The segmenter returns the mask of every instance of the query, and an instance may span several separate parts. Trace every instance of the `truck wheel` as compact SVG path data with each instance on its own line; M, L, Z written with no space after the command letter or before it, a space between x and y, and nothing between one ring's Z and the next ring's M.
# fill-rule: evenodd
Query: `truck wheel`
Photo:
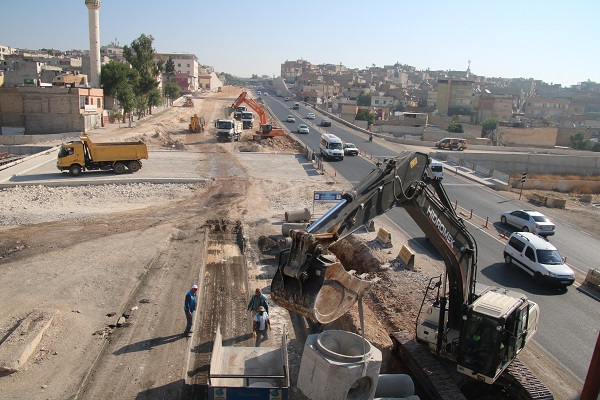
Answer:
M113 172L116 174L122 174L124 173L126 169L124 164L121 162L116 162L113 166Z
M127 167L131 173L134 173L140 170L141 166L139 162L134 160L129 162Z
M74 164L70 166L69 170L69 174L72 176L78 176L81 174L82 170L81 166L77 164Z

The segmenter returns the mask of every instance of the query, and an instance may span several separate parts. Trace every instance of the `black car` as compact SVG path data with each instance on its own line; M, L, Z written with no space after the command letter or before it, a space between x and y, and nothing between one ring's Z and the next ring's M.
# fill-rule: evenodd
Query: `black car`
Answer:
M326 127L330 127L331 126L331 122L329 120L325 120L325 119L320 122L320 126Z

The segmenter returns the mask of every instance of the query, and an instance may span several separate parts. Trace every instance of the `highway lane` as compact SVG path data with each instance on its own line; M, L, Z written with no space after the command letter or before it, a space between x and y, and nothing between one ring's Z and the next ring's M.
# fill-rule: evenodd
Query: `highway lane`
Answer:
M479 249L478 267L479 271L478 281L485 284L511 288L524 293L541 307L541 318L539 328L534 340L566 368L571 371L582 381L585 377L598 332L598 323L600 312L597 301L571 286L566 292L543 287L522 271L514 267L505 266L502 260L502 252L505 242L498 237L498 232L511 229L499 224L499 216L502 211L534 207L529 204L504 197L501 192L496 192L482 186L447 173L444 180L444 186L451 200L482 217L490 216L490 230L482 228L482 220L467 221L470 230L476 239ZM551 240L574 266L579 265L586 271L600 257L598 241L554 217L558 232ZM386 215L411 238L408 243L418 254L422 252L435 254L434 258L441 261L435 250L423 236L422 232L410 217L402 209L394 209ZM376 142L368 143L366 134L349 132L333 123L332 128L318 128L335 134L344 140L355 143L359 148L378 158L397 154ZM343 162L333 162L328 165L354 184L364 177L373 167L369 161L358 161L361 157L346 157ZM295 131L297 124L311 122L319 123L322 118L318 112L315 120L299 120L313 109L302 107L298 110L289 110L294 101L284 102L273 98L266 101L277 116L284 120L287 115L294 114L297 120L290 130ZM306 144L317 151L320 132L316 132L314 126L309 124L312 132L308 135L296 135ZM551 217L551 211L542 210Z

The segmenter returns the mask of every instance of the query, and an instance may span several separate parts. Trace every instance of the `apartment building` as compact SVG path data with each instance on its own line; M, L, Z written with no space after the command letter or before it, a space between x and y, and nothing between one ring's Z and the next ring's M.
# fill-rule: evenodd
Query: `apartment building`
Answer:
M453 107L461 107L472 108L473 94L473 81L469 80L466 80L447 78L438 79L436 107L441 114L448 114L448 110Z
M181 88L183 94L197 91L199 88L199 65L197 57L193 54L189 53L158 53L154 56L156 61L161 59L166 63L169 58L173 60L177 77L177 82ZM187 79L183 77L187 75Z
M296 61L287 61L281 64L281 76L287 81L291 82L295 82L297 78L303 74L317 68L309 62L305 60L298 60Z
M489 118L496 118L502 121L507 121L511 119L513 114L513 97L508 95L493 95L488 92L477 97L475 109L476 108L477 113L475 122L478 124Z
M531 97L526 99L524 106L524 113L527 118L541 118L564 117L569 115L569 106L570 102L569 99L561 98L545 98Z

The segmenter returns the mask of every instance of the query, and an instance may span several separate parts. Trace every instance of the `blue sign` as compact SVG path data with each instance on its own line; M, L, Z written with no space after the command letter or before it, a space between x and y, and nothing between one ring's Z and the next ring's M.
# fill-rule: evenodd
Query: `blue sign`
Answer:
M337 202L341 200L342 198L342 192L336 191L315 191L314 194L314 201L331 202Z

